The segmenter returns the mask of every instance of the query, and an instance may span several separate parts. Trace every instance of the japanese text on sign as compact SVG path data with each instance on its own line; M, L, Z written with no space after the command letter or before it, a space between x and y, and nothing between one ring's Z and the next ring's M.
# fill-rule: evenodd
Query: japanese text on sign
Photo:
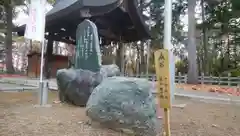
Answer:
M44 40L45 26L45 14L46 8L45 3L46 5L46 0L31 0L29 11L29 20L26 25L26 29L24 37L28 39L37 40L35 41L40 41L40 42Z
M154 55L155 57L155 64L157 79L157 86L159 98L160 106L163 108L169 108L171 107L170 88L170 74L169 59L169 55L168 50L163 49L159 49L161 50L156 51Z

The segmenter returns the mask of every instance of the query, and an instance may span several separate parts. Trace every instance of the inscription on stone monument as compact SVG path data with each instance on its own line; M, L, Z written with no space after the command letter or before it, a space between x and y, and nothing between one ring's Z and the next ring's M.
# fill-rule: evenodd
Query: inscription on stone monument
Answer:
M94 72L98 72L100 70L101 64L101 55L99 41L98 35L97 28L95 24L89 20L85 19L82 23L79 24L77 29L76 36L77 40L75 60L75 68L78 69L86 69Z

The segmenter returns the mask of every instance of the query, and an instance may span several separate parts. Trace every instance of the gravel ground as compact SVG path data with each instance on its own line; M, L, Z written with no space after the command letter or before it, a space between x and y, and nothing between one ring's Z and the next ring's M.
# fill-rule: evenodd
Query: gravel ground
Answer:
M49 96L49 103L51 101L52 107L44 108L36 108L34 105L36 102L37 97L35 93L29 92L21 92L17 93L5 92L0 92L0 136L124 136L126 135L96 126L92 127L88 122L88 118L86 117L84 108L80 108L64 104L54 104L52 102L58 98L55 92L51 92ZM206 103L177 98L177 103L185 103L188 105L184 108L173 108L171 112L171 128L172 136L240 136L240 107L235 105L213 104Z

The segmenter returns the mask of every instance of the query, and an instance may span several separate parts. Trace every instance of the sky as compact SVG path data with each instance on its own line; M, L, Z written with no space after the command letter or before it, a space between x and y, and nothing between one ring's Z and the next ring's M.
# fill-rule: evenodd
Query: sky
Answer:
M15 9L18 11L18 15L17 16L13 21L13 23L17 25L21 25L26 24L26 23L28 19L28 15L22 11L22 8L25 8L23 6L19 6L19 7ZM46 10L47 11L51 10L52 8L52 6L51 5L47 3Z

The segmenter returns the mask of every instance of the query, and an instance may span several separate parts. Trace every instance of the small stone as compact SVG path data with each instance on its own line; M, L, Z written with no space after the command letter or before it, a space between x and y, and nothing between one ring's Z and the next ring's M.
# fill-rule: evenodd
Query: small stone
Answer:
M184 109L186 106L186 104L176 104L171 107L175 108L179 108Z
M83 123L82 121L80 121L76 123L80 124L84 124Z
M220 127L218 125L214 124L212 124L212 127L216 127L214 128Z
M56 100L52 102L55 104L58 104L62 102L60 101Z

